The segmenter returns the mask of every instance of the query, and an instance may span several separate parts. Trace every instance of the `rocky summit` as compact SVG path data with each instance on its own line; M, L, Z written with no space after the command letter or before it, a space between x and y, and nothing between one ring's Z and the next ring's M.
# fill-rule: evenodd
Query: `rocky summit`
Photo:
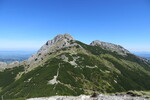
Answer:
M41 47L37 53L32 56L27 60L20 63L16 62L12 63L10 67L4 63L0 63L1 68L6 67L0 70L0 95L4 95L4 98L9 99L18 99L16 98L22 99L38 97L44 97L60 95L67 96L78 96L82 94L89 95L93 94L94 91L96 94L107 93L126 92L130 90L141 91L150 91L150 61L136 56L121 46L115 44L103 42L97 40L92 42L90 45L86 44L74 39L71 35L67 34L63 35L58 35L53 39L48 41Z
M131 52L129 52L129 51L122 47L122 46L110 43L104 42L97 40L93 41L90 45L95 46L99 46L104 49L109 50L113 52L116 52L121 55L125 55Z

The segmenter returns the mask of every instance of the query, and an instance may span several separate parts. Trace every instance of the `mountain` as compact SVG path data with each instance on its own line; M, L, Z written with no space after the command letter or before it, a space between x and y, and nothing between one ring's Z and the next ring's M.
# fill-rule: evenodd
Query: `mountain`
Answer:
M130 90L141 90L146 91L150 90L150 64L149 60L144 59L134 55L127 50L121 46L109 43L98 41L99 40L94 41L89 45L76 40L69 34L65 34L63 35L58 35L53 39L46 42L40 49L36 54L32 55L29 59L18 64L13 64L7 68L1 66L0 79L0 95L4 95L4 97L9 99L16 98L44 97L58 95L74 95L74 96L82 94L92 94L94 90L97 93L105 93L124 92Z

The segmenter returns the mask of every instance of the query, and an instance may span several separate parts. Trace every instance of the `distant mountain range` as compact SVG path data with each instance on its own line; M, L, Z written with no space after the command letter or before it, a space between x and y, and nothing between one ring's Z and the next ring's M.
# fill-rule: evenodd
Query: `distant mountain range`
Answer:
M91 94L94 92L99 94L104 93L125 92L131 90L146 91L150 90L150 61L137 56L133 54L121 46L116 44L108 43L97 40L93 41L89 45L76 40L69 34L65 34L63 35L58 35L53 39L46 42L38 51L38 52L33 55L27 60L20 63L16 63L9 65L4 66L6 67L1 66L0 77L0 95L4 95L6 99L12 99L16 100L16 98L24 98L41 97L45 97L57 95L73 95L75 96L83 94Z

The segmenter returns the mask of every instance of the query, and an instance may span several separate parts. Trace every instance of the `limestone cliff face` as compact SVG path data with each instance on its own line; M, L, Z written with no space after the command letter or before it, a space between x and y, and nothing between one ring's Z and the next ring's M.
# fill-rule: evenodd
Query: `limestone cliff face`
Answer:
M11 64L7 64L2 62L0 62L0 69L3 70L6 68L10 68L15 67L20 65L24 65L27 68L31 67L30 68L30 70L42 64L47 57L48 57L49 53L51 53L56 52L56 51L66 47L78 45L76 43L72 44L71 43L70 41L72 41L70 40L74 41L74 38L69 34L68 33L64 34L63 35L61 34L56 36L54 39L50 40L49 40L39 49L37 53L32 55L29 59L20 63L16 61L17 62L12 62Z
M5 69L8 68L12 68L18 66L19 66L19 62L17 61L15 61L13 62L9 64L8 64L4 62L0 62L0 71Z
M2 70L6 68L7 64L4 62L0 62L0 70Z
M28 61L30 62L31 61L34 59L35 61L37 59L38 61L38 58L44 56L42 55L46 54L50 52L53 52L59 49L61 49L65 47L72 46L70 44L70 40L74 40L72 36L68 34L63 34L65 35L57 35L54 39L50 40L47 41L46 44L43 45L38 51L38 52L31 57L30 57Z
M121 55L125 55L131 52L129 52L129 51L122 47L122 46L110 43L104 42L97 40L95 41L94 41L89 45L95 46L99 46L104 49L116 52Z
M66 33L67 34L61 35L63 34L58 35L53 39L52 40L48 40L38 51L36 54L32 55L33 56L29 58L25 63L28 67L36 67L37 63L38 63L38 65L44 61L50 53L56 52L56 51L66 47L73 46L77 45L75 44L71 44L70 42L71 40L74 41L74 39L71 35Z
M70 45L69 41L72 40L74 40L72 36L68 34L63 34L65 35L57 35L54 39L47 41L45 45L42 46L38 52L39 53L47 53L51 48L51 51L58 49L64 48L65 47L70 46Z

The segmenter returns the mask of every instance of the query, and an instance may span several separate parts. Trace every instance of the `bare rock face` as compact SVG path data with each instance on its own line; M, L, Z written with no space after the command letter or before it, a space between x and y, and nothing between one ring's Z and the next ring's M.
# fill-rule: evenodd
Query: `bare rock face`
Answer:
M0 70L2 70L6 68L7 64L8 63L2 62L0 62Z
M29 100L150 100L142 97L133 97L126 95L121 96L105 95L101 94L97 96L98 97L93 98L89 96L85 95L75 96L56 96L48 97L34 98L26 99Z
M4 62L0 62L0 66L6 66L8 65Z
M47 43L41 47L39 51L37 52L40 53L47 52L49 49L50 48L54 46L55 46L57 47L54 49L60 49L64 47L66 47L70 45L69 41L72 40L74 40L72 36L68 34L63 34L65 35L57 35L54 39L47 41ZM56 46L56 45L57 45L58 46Z
M116 52L121 55L125 55L131 52L129 52L129 51L122 47L122 46L110 43L104 42L97 40L95 41L94 41L89 45L95 46L99 46L103 48L104 49L109 50L113 52L115 51Z
M54 39L50 40L49 40L40 48L36 54L32 55L32 57L30 57L27 61L27 65L30 66L41 61L45 58L46 55L48 55L48 53L55 52L57 50L59 50L66 47L73 46L76 44L71 44L70 41L75 39L71 36L72 35L65 33L67 34L61 35L61 34L56 36Z
M70 41L75 39L69 34L67 33L63 35L60 35L62 34L56 36L54 39L50 40L49 40L39 49L37 53L33 55L27 60L20 63L17 61L13 62L9 64L3 63L5 62L0 62L0 70L4 70L6 68L12 68L16 66L22 65L26 65L24 66L29 67L35 64L35 65L40 64L41 61L44 60L44 59L48 53L52 52L56 52L55 51L66 47L73 46L76 44L71 44Z
M19 61L15 61L11 63L8 65L12 65L19 64Z
M150 64L150 60L142 57L136 56L140 59L143 60L144 63L149 64Z
M0 71L4 70L6 68L12 68L18 66L19 66L20 62L19 61L15 61L13 62L9 64L8 64L4 62L0 62Z

